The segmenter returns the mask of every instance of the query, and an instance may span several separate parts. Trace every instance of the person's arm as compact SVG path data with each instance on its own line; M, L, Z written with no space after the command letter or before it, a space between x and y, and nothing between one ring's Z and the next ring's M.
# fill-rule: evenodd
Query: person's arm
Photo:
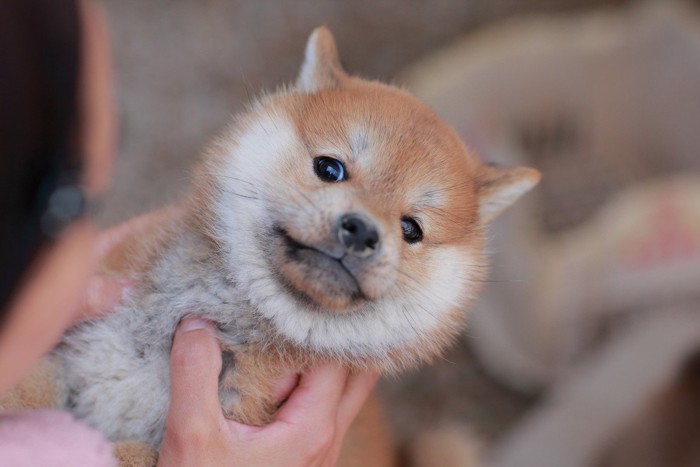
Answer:
M221 366L221 353L211 324L201 319L189 318L182 322L175 333L171 357L171 402L166 424L166 431L157 467L201 466L290 467L333 466L337 461L344 436L377 380L377 375L372 373L350 374L339 366L325 365L314 368L303 375L272 423L263 427L246 426L224 418L218 397L218 379Z

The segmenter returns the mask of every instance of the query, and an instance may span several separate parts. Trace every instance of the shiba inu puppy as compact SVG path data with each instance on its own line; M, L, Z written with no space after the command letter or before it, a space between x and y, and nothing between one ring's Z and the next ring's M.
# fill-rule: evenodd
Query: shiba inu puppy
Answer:
M528 168L498 168L484 165L466 148L451 129L422 104L401 89L349 76L341 68L333 38L326 28L318 28L309 39L301 72L296 85L262 97L240 116L210 145L195 175L192 194L157 231L132 240L128 248L114 253L104 269L134 278L139 288L120 309L107 317L79 325L68 334L52 358L59 375L61 404L114 440L138 440L158 446L162 439L169 394L169 354L173 332L181 319L193 312L217 324L224 364L220 380L220 401L227 417L249 424L265 424L276 410L272 387L278 377L322 360L334 360L355 369L375 368L388 373L435 357L463 329L467 307L478 292L487 272L484 254L485 226L500 212L537 183L540 173Z

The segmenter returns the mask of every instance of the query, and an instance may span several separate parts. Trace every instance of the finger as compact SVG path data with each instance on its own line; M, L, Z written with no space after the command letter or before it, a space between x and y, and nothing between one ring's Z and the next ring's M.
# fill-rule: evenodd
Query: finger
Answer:
M116 246L125 240L132 234L136 232L142 231L163 221L174 213L177 209L173 207L167 207L145 214L141 215L100 232L95 249L95 260L99 260L103 258Z
M284 402L288 399L290 395L297 386L299 381L300 375L296 373L292 373L285 375L276 382L273 388L273 394L274 398L278 405Z
M348 371L336 365L325 364L308 371L301 376L297 386L279 412L274 421L289 424L306 424L311 425L317 423L322 425L334 419L336 415L337 406L346 384Z
M87 285L84 302L79 315L76 320L78 321L86 318L102 316L107 314L120 304L134 290L134 282L127 279L101 275L97 275L90 278Z
M220 347L216 339L213 327L208 321L196 318L186 318L178 327L175 334L171 354L171 398L168 422L169 426L181 427L185 426L204 427L216 426L216 421L223 417L218 397L218 379L222 364Z
M375 385L379 376L377 372L367 372L363 373L358 373L350 375L339 404L337 416L337 434L342 437L349 428L352 422L358 414Z

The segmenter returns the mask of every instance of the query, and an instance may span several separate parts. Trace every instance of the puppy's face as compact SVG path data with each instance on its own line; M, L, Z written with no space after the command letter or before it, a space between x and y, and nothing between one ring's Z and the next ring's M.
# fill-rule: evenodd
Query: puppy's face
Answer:
M205 171L213 187L214 236L220 244L231 275L259 311L272 322L278 332L298 344L335 357L366 361L386 369L433 356L461 329L466 305L476 294L484 276L483 222L515 197L534 184L538 174L521 168L521 174L486 168L465 149L452 130L415 99L398 89L349 77L340 70L331 35L320 29L310 38L306 60L297 88L264 98L214 145Z

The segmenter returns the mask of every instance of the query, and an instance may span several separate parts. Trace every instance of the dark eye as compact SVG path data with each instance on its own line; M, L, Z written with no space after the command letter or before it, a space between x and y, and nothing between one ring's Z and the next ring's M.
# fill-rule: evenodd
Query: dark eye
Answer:
M327 182L340 182L347 179L346 171L344 166L339 160L324 156L314 158L314 168L315 172L320 179Z
M416 220L412 218L408 217L401 218L401 223L403 234L404 240L408 243L415 243L420 242L423 238L423 234L422 230Z

